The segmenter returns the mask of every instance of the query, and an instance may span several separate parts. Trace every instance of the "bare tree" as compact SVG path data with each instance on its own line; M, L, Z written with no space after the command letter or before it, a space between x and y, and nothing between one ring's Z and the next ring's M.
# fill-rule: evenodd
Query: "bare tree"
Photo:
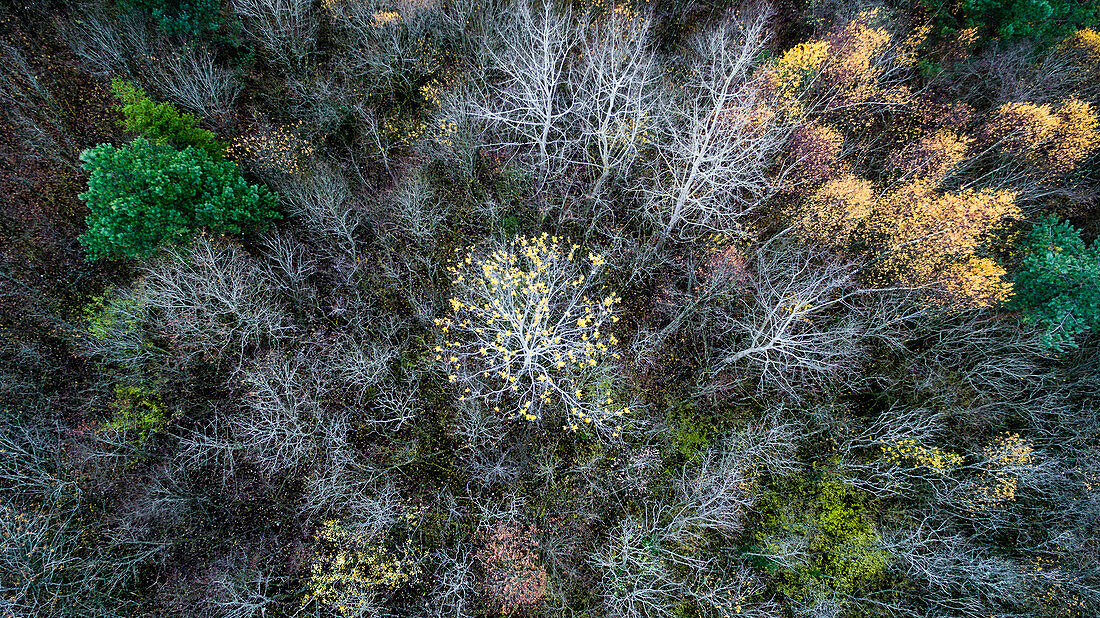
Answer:
M165 46L164 41L153 32L146 21L136 12L108 15L97 12L89 12L62 23L62 32L68 44L91 72L104 76L120 76L132 81L142 81L150 70L154 59Z
M66 108L37 76L22 53L14 47L4 44L0 48L0 101L4 106L4 114L18 129L21 136L33 151L74 169L78 166L77 159L77 147L71 138L66 122Z
M333 242L336 250L329 257L341 256L355 263L361 257L356 233L363 222L348 180L337 170L324 163L313 166L307 176L286 178L279 185L280 196L294 216L299 217L310 231Z
M306 74L315 49L319 22L311 0L231 0L231 6L242 18L245 32L257 41L272 60L282 67L298 75Z
M5 454L0 460L0 489L7 500L26 501L32 503L60 503L79 494L79 486L73 481L64 478L61 474L60 437L56 432L40 427L24 425L0 417L0 451Z
M846 410L832 406L820 406L811 414L824 438L838 443L839 467L845 473L837 477L839 481L870 495L902 497L913 500L944 500L963 483L960 474L964 456L940 445L947 428L947 415L922 408L908 409L896 404L872 421L864 424L850 419Z
M748 475L761 473L784 474L794 470L795 439L793 426L779 423L773 414L766 422L745 427L708 450L698 468L686 470L676 482L672 499L647 502L643 517L628 517L613 530L607 544L590 557L591 562L602 574L601 595L608 613L613 616L673 616L675 603L689 598L706 614L741 613L758 616L772 614L777 608L767 602L751 604L748 599L763 591L763 584L740 565L726 563L711 555L689 549L698 545L691 540L703 534L713 534L721 538L731 538L742 530L741 517L755 502L747 487Z
M754 368L760 387L772 386L797 399L806 385L838 379L855 366L860 356L859 341L863 316L855 301L862 293L854 282L855 266L816 258L811 254L766 248L758 253L750 281L751 293L742 300L740 310L717 316L717 330L733 336L736 342L724 348L711 370L717 373L745 363ZM713 382L702 390L702 394L712 394L719 385Z
M525 0L517 1L499 33L500 46L489 50L493 69L504 77L500 84L477 96L468 111L474 117L500 127L506 143L535 149L538 166L544 176L559 169L566 142L572 138L564 121L573 111L572 96L564 86L571 58L581 35L579 26L569 13L559 13L550 1L535 9Z
M739 219L753 211L771 191L767 170L786 142L789 129L768 103L754 63L766 43L767 11L757 10L749 13L740 21L729 18L713 29L699 34L693 39L691 49L694 66L676 93L668 97L659 113L666 121L654 127L656 155L652 160L652 171L640 189L647 199L649 216L661 227L656 239L660 244L684 227L695 233L737 233Z
M224 126L231 120L233 106L242 86L232 72L217 65L210 50L194 47L180 51L166 52L159 57L155 70L149 72L149 78L169 100L204 118Z
M448 208L439 197L434 194L425 177L416 175L403 180L383 206L392 218L392 228L388 231L396 236L408 238L421 247L428 248L434 246L444 227L448 213Z
M963 537L926 520L918 523L910 530L890 531L885 534L885 542L896 559L895 568L903 572L910 581L918 582L925 591L924 603L951 614L970 617L985 616L1008 605L1013 605L1024 599L1030 587L1022 567L1010 559L994 555L974 547Z
M197 428L192 428L176 436L177 442L176 460L183 466L191 470L213 470L221 475L217 480L220 488L224 490L230 486L245 455L241 450L234 436L234 428L228 417L230 413L215 408L208 422Z
M124 564L126 556L118 556L120 565L112 565L81 554L82 536L79 524L72 516L51 506L30 508L4 502L0 504L0 535L4 540L0 547L0 612L13 616L115 616L109 603L105 603L118 588L112 577L118 572L114 567Z
M374 468L358 459L350 447L319 452L321 460L305 478L305 488L299 507L300 512L313 518L328 519L339 517L364 530L379 534L391 527L399 517L401 500L395 488L385 480L384 471Z
M617 9L608 12L606 17L594 20L581 42L578 64L568 77L576 106L573 122L578 123L583 150L569 155L580 158L577 163L594 167L597 176L590 193L597 196L606 182L615 175L626 175L647 142L650 128L654 124L658 92L657 65L654 55L648 48L649 21L636 14Z
M608 615L619 618L676 616L675 605L689 599L704 612L720 615L728 613L756 616L774 615L776 608L769 602L751 604L748 600L764 591L763 583L741 567L720 565L712 558L704 558L684 553L668 535L668 529L652 522L662 519L662 509L648 511L644 520L630 518L613 529L607 544L590 557L592 564L604 576L600 584L602 600Z
M212 595L206 601L218 617L225 618L261 618L267 616L269 611L275 612L280 603L286 602L287 595L279 590L286 584L286 578L276 573L272 565L263 565L255 568L239 568L235 569L224 567L225 571L215 576L211 588Z
M274 231L262 237L261 242L266 251L264 256L269 260L264 266L266 275L272 283L278 283L280 288L292 302L294 307L316 308L318 304L318 291L309 281L310 277L317 272L317 263L306 246L289 234Z
M432 618L463 618L476 615L479 595L477 591L473 560L470 555L461 553L461 550L449 551L444 549L437 552L435 560L435 583L428 595L426 607L428 616Z
M361 408L367 406L374 390L378 388L389 374L391 365L398 355L398 349L383 339L368 339L361 334L344 334L338 337L320 360L324 365L324 371L330 379L330 389L336 392L350 404ZM394 415L379 419L380 423L394 423L398 425L409 417L394 408ZM394 387L384 389L386 399L400 400L402 396ZM386 403L393 404L393 400Z
M340 72L365 92L396 93L401 97L416 93L426 79L442 67L441 56L428 42L462 32L466 26L443 16L441 11L424 3L412 2L388 3L368 1L333 3L333 21L338 41L344 47L335 63Z
M486 251L470 246L464 255L459 252L449 268L455 283L450 316L434 320L444 341L435 347L435 360L447 368L449 381L461 389L461 397L481 399L505 417L537 421L544 412L554 414L554 422L565 422L563 429L592 431L604 438L619 438L622 417L630 411L609 387L615 368L617 337L606 332L618 319L613 308L622 299L595 287L595 280L606 262L603 257L590 252L586 260L573 259L580 245L564 246L559 238L544 234L537 238L516 237L508 244Z
M160 258L145 268L139 287L143 305L154 314L148 326L158 335L168 338L177 361L182 365L200 358L229 360L231 371L236 371L250 351L273 343L290 332L285 311L272 297L270 285L259 266L238 246L226 240L212 240L204 236L199 238L189 247L165 248Z
M495 487L509 487L518 481L523 471L512 454L514 447L510 446L505 439L511 432L500 415L472 399L459 402L458 414L452 430L457 442L456 457L469 473L472 487L485 489Z
M984 428L1000 423L1009 413L1031 419L1036 427L1051 432L1064 419L1072 418L1064 383L1044 366L1049 358L1049 351L1043 347L1038 332L981 312L968 312L963 314L929 314L923 320L911 322L909 338L927 338L929 344L906 358L908 371L894 376L883 376L884 386L906 394L906 401L916 406L933 407L951 411L954 418Z
M273 352L246 373L244 380L250 387L245 399L248 408L247 412L230 420L239 445L255 460L261 462L266 471L273 474L302 467L310 463L322 444L344 449L348 425L347 414L326 415L321 401L324 377L314 372L314 366L298 358L281 358Z

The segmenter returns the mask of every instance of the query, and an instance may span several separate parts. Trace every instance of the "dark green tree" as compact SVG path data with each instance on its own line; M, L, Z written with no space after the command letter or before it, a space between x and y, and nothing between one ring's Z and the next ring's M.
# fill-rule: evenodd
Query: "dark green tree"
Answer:
M923 6L934 15L943 33L949 33L959 28L977 28L980 34L997 37L1004 40L1031 38L1041 42L1049 42L1073 32L1076 28L1095 25L1100 17L1100 4L1095 0L922 0Z
M215 161L206 151L192 147L180 150L139 137L123 148L104 143L81 153L82 168L89 173L88 190L80 195L91 211L87 219L89 230L79 238L90 260L112 257L139 257L151 254L159 245L182 243L190 240L196 230L204 226L216 233L236 233L263 228L270 220L279 216L276 210L277 196L264 187L247 184L232 161Z
M142 11L152 16L159 28L164 32L171 35L191 36L198 35L216 30L221 25L220 0L119 0L119 4L125 9Z
M1016 275L1010 307L1019 310L1026 322L1037 324L1044 328L1043 343L1055 349L1076 346L1075 337L1100 325L1100 241L1088 245L1082 240L1080 230L1052 216L1037 224L1023 243L1024 258L1021 270Z

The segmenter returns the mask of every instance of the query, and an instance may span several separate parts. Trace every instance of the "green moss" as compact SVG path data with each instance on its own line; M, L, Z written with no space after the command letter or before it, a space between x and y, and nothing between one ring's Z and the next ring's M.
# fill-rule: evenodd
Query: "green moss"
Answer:
M83 307L83 311L87 326L87 332L92 338L102 341L110 339L114 334L121 330L131 331L142 327L141 321L135 318L140 302L136 297L114 294L115 286L109 286L101 296L95 296Z
M668 418L669 425L672 430L670 437L673 452L670 461L673 465L696 463L716 437L723 435L729 428L729 421L723 415L708 411L697 409L691 402L675 405L669 409Z
M818 534L811 539L810 548L815 554L813 565L834 588L843 592L852 592L880 578L888 564L885 552L877 548L882 542L872 523L865 517L863 508L855 492L837 480L827 480L817 484L816 499Z
M888 554L879 548L881 540L863 505L860 495L842 482L831 469L808 477L788 477L773 485L758 501L755 541L741 552L752 557L749 563L774 576L777 591L791 598L808 600L824 586L848 595L882 580L888 563ZM791 555L790 547L801 547L802 555Z

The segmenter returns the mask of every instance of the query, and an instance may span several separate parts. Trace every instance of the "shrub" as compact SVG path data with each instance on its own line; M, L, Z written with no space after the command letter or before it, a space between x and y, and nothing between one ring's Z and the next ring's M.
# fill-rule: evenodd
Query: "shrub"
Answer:
M1007 306L1021 311L1024 321L1040 325L1045 331L1042 336L1044 344L1055 349L1076 346L1075 337L1100 325L1100 241L1086 246L1080 235L1080 231L1054 217L1049 217L1034 227L1022 246L1025 254L1021 270L1017 273L1014 285L1014 295Z
M82 153L83 169L91 174L86 192L79 195L89 206L88 231L79 238L91 260L113 257L138 257L150 255L160 244L177 244L188 241L199 226L206 226L216 233L236 233L264 227L267 221L277 217L276 196L263 187L248 184L231 161L214 161L206 151L190 147L180 151L139 138L122 148L102 143Z
M117 79L112 81L112 88L121 103L118 108L124 117L122 124L129 131L137 133L159 145L168 145L181 149L191 146L204 151L216 160L224 157L226 148L224 144L220 143L212 132L199 128L197 119L192 114L182 113L171 103L156 103L149 98L144 91L126 82Z
M221 25L220 0L120 0L120 5L126 9L150 13L160 29L168 35L192 36L215 30Z
M483 569L482 587L489 602L501 615L508 616L538 607L545 595L548 577L546 569L539 560L535 550L539 544L533 538L534 528L511 524L500 524L492 531L486 544L476 555Z
M420 563L425 556L409 539L396 550L389 549L370 532L352 529L335 520L326 521L317 538L317 543L310 568L311 575L307 585L309 591L307 602L314 600L343 616L359 616L369 611L384 596L398 589L418 583L422 574Z
M158 392L137 385L129 384L117 384L114 390L115 398L110 405L112 412L111 418L100 427L104 430L119 433L139 447L143 446L153 434L163 429L168 420L164 404Z

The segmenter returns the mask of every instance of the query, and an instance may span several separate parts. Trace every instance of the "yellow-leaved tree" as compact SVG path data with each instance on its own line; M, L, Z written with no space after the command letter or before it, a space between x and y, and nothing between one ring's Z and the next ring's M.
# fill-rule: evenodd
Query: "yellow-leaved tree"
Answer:
M1090 104L1075 98L1068 98L1055 107L1023 102L1003 104L993 115L985 129L987 134L1010 158L1023 165L1030 174L1040 181L1048 181L1070 172L1100 145L1100 135L1097 131L1100 122Z
M838 175L809 195L792 213L792 229L802 239L834 250L857 249L867 253L872 284L935 288L940 303L960 307L988 307L1007 299L1012 285L1004 280L1005 269L981 253L1001 224L1019 215L1015 192L1004 190L948 190L941 184L967 157L972 140L948 131L940 131L918 139L890 157L889 166L904 171L891 187L881 189L849 172Z
M967 306L989 306L1005 300L1012 287L1002 280L1005 271L992 260L979 256L978 251L996 227L1019 214L1014 192L982 190L938 191L933 181L918 178L886 194L875 206L862 231L862 241L879 254L873 263L875 282L882 284L897 283L910 286L940 284L952 303Z

